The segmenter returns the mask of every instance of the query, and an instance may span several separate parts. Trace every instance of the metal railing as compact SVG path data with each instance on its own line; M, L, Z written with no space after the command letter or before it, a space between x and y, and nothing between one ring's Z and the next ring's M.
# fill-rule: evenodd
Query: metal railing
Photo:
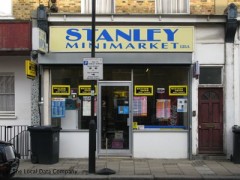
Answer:
M27 129L29 127L26 125L15 125L13 126L0 126L0 140L8 142L12 144L13 144L14 147L17 153L19 153L21 157L21 159L29 159L30 157L30 134Z

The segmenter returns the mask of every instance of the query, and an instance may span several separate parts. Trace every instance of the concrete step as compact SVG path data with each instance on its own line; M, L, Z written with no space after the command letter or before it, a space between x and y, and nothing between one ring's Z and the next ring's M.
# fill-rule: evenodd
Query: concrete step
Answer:
M193 159L196 160L227 160L227 158L225 154L215 154L217 155L211 154L200 154L193 156Z

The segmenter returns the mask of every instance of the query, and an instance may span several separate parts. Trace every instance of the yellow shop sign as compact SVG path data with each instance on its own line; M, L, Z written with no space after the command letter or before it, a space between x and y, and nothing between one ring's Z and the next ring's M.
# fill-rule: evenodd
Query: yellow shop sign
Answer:
M193 40L194 34L194 27L190 26L133 26L96 26L96 41L95 46L96 52L192 52L194 48L194 44ZM50 52L90 52L91 48L92 36L91 38L92 30L90 26L50 26Z

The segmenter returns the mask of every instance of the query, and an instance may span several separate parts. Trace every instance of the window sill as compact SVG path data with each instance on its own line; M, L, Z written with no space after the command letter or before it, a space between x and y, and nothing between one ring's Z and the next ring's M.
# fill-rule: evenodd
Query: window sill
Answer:
M0 120L4 120L13 119L17 119L17 116L13 115L0 115Z
M3 20L4 20L7 19L5 20L16 19L12 16L1 16L0 14L0 19Z
M185 129L144 129L142 130L133 130L134 133L141 133L139 132L144 133L157 132L161 133L159 132L184 132L184 133L189 131Z

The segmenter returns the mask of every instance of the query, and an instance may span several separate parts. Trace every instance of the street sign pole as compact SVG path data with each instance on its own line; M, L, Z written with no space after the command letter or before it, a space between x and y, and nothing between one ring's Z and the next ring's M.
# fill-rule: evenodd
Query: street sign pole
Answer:
M94 174L95 172L96 167L95 169L96 159L95 160L96 153L95 155L96 149L96 124L94 118L94 85L95 83L93 79L91 82L91 119L89 125L89 173L90 173ZM94 58L95 56L95 19L96 15L95 11L96 7L96 0L92 0L92 36L91 57Z

